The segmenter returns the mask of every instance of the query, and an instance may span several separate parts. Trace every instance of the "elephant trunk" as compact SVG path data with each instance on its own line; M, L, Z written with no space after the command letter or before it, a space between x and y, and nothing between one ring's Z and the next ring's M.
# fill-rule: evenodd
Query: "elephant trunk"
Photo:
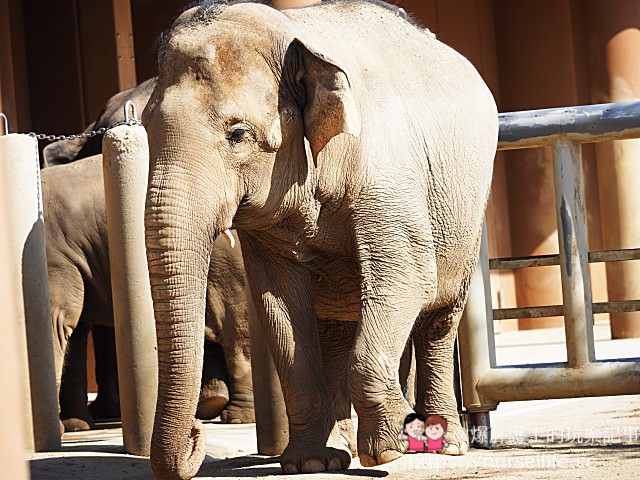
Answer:
M158 396L151 447L151 465L158 479L191 479L197 472L205 456L205 437L201 425L195 418L202 373L204 336L205 295L210 253L213 240L219 231L215 226L214 215L205 218L207 209L201 205L203 196L198 194L196 175L171 167L172 163L160 160L152 172L147 197L145 220L147 254L157 332L159 376Z

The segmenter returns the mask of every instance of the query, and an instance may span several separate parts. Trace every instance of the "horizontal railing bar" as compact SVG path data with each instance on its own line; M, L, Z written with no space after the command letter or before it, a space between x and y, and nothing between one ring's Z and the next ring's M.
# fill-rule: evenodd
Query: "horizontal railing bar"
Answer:
M480 378L477 387L479 394L495 402L560 398L571 398L587 396L601 396L635 394L640 393L640 362L629 359L606 362L593 362L573 369L566 366L548 367L500 367L491 369Z
M593 308L592 310L594 314L607 313L622 313L640 311L640 300L629 300L627 301L611 301L607 302L593 303Z
M553 306L521 307L513 308L493 309L493 316L494 320L516 319L525 318L536 318L558 316L562 316L564 313L564 305L555 305Z
M548 146L561 136L579 143L589 143L640 137L640 102L622 102L615 103L511 112L499 114L500 127L499 132L498 150L504 150Z
M491 270L506 269L515 269L531 267L550 266L559 265L559 254L551 254L549 255L545 255L521 257L499 258L494 258L489 260L489 266Z
M600 251L595 251L589 252L589 263L624 261L631 260L640 260L640 248L636 248L634 249L608 250Z
M523 307L498 309L493 309L493 320L499 320L522 318L536 318L558 316L564 315L564 305L554 305L552 306ZM627 301L614 301L593 303L592 310L594 314L607 313L619 313L640 311L640 300L629 300Z
M496 258L489 260L489 265L491 270L504 269L514 269L532 267L559 265L559 254L551 254L549 255L530 256L524 257ZM634 249L611 250L601 251L595 251L589 252L588 257L589 263L626 261L629 260L636 260L640 259L640 248Z

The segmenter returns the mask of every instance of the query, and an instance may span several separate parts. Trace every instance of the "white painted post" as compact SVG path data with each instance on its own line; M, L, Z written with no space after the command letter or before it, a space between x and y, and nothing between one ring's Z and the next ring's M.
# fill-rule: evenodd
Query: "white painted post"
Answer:
M558 139L553 143L554 157L554 173L556 196L556 204L564 310L567 357L569 367L583 366L595 360L590 272L588 262L588 250L581 161L580 145L567 139Z
M36 139L26 135L9 134L0 137L0 190L8 202L7 221L9 227L7 231L8 261L1 266L9 274L14 311L4 309L9 318L18 320L17 328L19 336L17 361L21 368L22 385L21 392L24 409L24 426L28 449L39 451L59 450L61 444L54 362L52 328L50 316L43 215Z
M149 456L156 402L158 378L156 334L144 239L144 209L148 176L149 156L146 130L140 125L122 125L107 131L103 139L103 162L109 250L120 395L124 448L131 454Z

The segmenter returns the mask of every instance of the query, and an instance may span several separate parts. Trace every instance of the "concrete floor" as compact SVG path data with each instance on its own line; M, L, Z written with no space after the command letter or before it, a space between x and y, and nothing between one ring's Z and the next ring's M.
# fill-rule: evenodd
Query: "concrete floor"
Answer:
M349 470L332 474L299 475L295 478L312 480L359 478L417 479L549 479L624 480L640 478L640 395L503 403L491 414L493 450L472 450L463 457L423 454L406 455L400 460L374 468L362 468L355 458ZM30 459L31 475L34 480L82 479L93 480L128 480L153 478L147 459L124 454L122 449L121 430L116 426L106 426L102 430L64 434L62 452L36 454ZM254 425L225 425L215 421L207 423L207 458L196 478L292 478L282 475L277 460L256 455ZM497 364L508 364L562 361L565 354L562 329L501 333L496 336ZM640 339L611 341L608 335L608 324L598 324L595 329L597 358L624 358L640 356Z

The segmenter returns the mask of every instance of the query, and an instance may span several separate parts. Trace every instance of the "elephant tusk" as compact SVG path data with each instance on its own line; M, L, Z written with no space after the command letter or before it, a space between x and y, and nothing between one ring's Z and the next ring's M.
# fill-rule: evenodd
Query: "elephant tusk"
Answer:
M234 248L236 243L234 238L230 230L231 229L226 229L223 233L231 249L232 248L233 249Z

